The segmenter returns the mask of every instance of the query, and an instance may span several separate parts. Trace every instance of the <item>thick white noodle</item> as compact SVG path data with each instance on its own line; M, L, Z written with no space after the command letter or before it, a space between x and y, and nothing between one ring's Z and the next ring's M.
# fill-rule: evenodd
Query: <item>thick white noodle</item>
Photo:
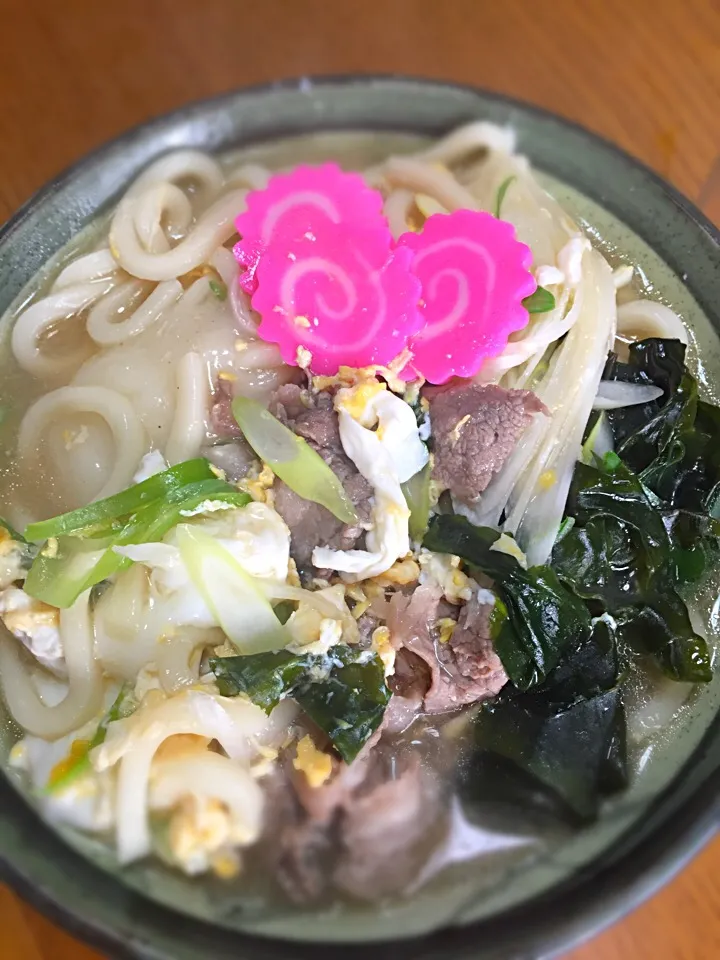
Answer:
M441 163L447 166L451 166L463 160L479 150L487 150L500 153L513 154L516 144L516 133L511 127L502 127L486 121L474 121L455 130L415 156L428 163Z
M649 337L670 338L676 338L688 345L688 334L684 325L676 313L663 304L649 300L635 300L618 306L618 322L617 331L619 336L625 338L640 339Z
M242 336L249 339L253 339L257 338L258 318L253 314L251 306L250 299L240 286L239 283L234 283L230 288L230 301L234 317L237 332Z
M238 352L233 362L234 368L242 370L270 370L282 366L283 363L279 347L275 344L258 340L248 342L247 347Z
M150 253L166 253L170 248L168 236L178 238L184 235L190 226L193 217L191 203L184 192L171 183L162 183L150 188L138 196L135 202L135 229L141 245Z
M440 167L434 167L425 162L405 157L391 157L382 168L384 179L393 186L403 188L415 194L425 194L436 200L449 212L462 209L476 210L478 206L472 194L460 184L451 172Z
M51 288L51 294L78 284L82 284L110 276L119 268L109 249L105 247L97 251L82 256L68 264L57 277Z
M174 418L165 451L165 458L171 466L197 456L208 432L206 422L210 404L210 394L206 367L200 355L191 351L183 356L177 364L176 379L176 401Z
M57 377L77 367L89 354L85 346L70 353L60 352L57 356L42 348L41 339L54 325L70 319L102 297L113 285L111 279L74 285L53 293L27 308L17 319L12 331L11 344L15 359L24 370L38 377Z
M187 149L169 153L153 163L139 176L125 195L131 198L143 193L150 187L165 182L176 184L180 181L191 181L195 186L195 195L199 205L207 205L215 199L223 186L223 176L221 168L217 161L202 151Z
M393 236L397 240L401 234L409 229L408 220L410 212L414 202L415 196L413 192L407 189L401 188L392 190L385 201L384 206L384 213Z
M123 724L138 731L136 735L129 733L122 738L121 729L117 731L119 756L110 735L98 752L94 762L100 770L120 759L116 800L116 834L118 857L125 864L145 855L151 850L148 815L149 780L154 757L162 742L172 735L193 734L216 740L230 757L237 760L249 759L254 751L254 737L259 736L268 722L255 705L233 702L226 707L227 701L192 689L180 693L155 707L144 708L147 718L136 714Z
M234 286L236 285L239 273L239 265L232 252L223 246L219 246L212 255L209 260L210 264L216 269L227 288L229 293Z
M246 190L235 190L224 195L205 211L184 239L173 248L163 253L154 254L144 248L137 233L136 218L138 204L142 202L142 196L126 198L121 202L112 222L110 233L111 248L120 264L132 275L144 279L161 281L175 278L190 271L208 261L217 246L226 242L235 232L234 220L245 208Z
M41 699L23 662L18 642L3 631L0 637L0 680L8 709L15 720L26 732L47 740L58 739L76 729L97 715L102 706L103 692L101 670L93 655L93 636L89 610L89 590L69 608L60 612L60 630L68 676L68 691L64 699L55 706L47 706Z
M110 346L124 342L141 333L158 320L183 294L183 287L177 279L160 282L140 306L121 321L112 320L122 308L128 309L133 298L144 289L143 281L132 280L108 294L90 311L87 322L87 331L94 341L102 346ZM121 290L125 295L124 299L120 294Z
M251 190L264 190L271 175L267 168L257 164L242 164L233 169L226 174L225 183L226 188L231 188L242 187Z
M115 446L113 463L103 487L95 494L94 499L101 499L116 493L129 485L140 461L148 446L146 434L130 401L121 394L108 388L97 386L66 386L46 394L34 403L25 414L20 426L18 438L18 452L20 457L28 461L38 455L43 435L50 424L65 415L81 413L96 414L105 420L112 434Z

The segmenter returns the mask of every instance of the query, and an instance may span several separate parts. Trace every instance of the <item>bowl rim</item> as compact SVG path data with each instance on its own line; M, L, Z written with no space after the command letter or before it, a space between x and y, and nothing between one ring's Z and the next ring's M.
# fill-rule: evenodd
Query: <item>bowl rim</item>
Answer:
M720 829L720 769L714 771L682 803L683 825L677 817L666 818L659 842L656 827L633 848L597 870L592 865L571 876L573 888L563 892L563 916L548 919L548 900L555 898L564 881L538 896L480 922L463 927L445 928L422 937L362 944L298 942L233 932L239 947L243 942L254 956L281 956L267 951L272 944L286 948L285 957L313 956L314 960L333 960L339 947L349 960L359 960L369 948L379 955L377 960L407 960L422 956L418 951L423 944L422 958L441 955L436 951L451 948L453 956L471 958L467 944L480 929L486 934L513 917L520 918L524 933L512 949L522 949L522 957L547 960L589 939L634 910L678 873ZM210 97L198 99L134 125L80 157L35 191L5 223L0 225L0 248L11 241L14 230L37 208L88 167L101 163L118 147L126 146L161 123L172 123L243 98L273 93L331 87L358 87L397 83L418 89L434 87L464 92L558 125L615 157L653 183L675 207L720 249L720 232L693 202L651 168L602 135L548 109L503 93L464 83L400 73L344 73L300 76L235 88ZM61 891L42 889L0 850L0 879L14 889L21 897L74 936L120 959L167 958L167 954L147 953L139 942L134 944L115 929L85 917L63 902ZM674 792L687 766L703 753L720 727L720 712L713 719L702 740L673 779L649 805L647 820L651 820L669 794ZM228 935L228 931L177 912L131 890L131 897L149 904L154 915L160 914ZM19 796L11 799L39 824L43 822ZM103 872L88 860L72 851L91 871Z

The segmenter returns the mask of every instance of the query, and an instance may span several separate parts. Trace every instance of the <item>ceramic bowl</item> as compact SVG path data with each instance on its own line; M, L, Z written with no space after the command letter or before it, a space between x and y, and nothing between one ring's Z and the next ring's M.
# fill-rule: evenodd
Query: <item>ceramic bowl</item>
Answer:
M147 960L251 960L358 958L405 960L542 958L557 954L617 919L666 882L714 834L720 809L720 692L716 686L694 704L655 760L655 775L642 791L630 791L609 817L572 838L557 854L526 865L489 889L476 872L375 915L363 910L303 914L253 912L216 886L179 878L151 862L120 872L108 854L82 838L60 837L45 825L11 783L0 776L0 875L43 912L111 956ZM600 227L606 243L636 257L653 279L655 288L691 320L709 363L717 357L720 326L720 236L689 202L639 163L587 131L531 106L467 87L396 77L346 77L284 82L261 88L242 90L191 106L131 131L88 157L44 188L0 231L0 316L47 260L99 213L109 207L140 169L163 152L182 146L221 151L290 135L356 128L436 137L469 120L483 118L516 128L520 149L543 175L564 185L556 187L577 216ZM7 750L13 738L9 723L0 721L0 749Z

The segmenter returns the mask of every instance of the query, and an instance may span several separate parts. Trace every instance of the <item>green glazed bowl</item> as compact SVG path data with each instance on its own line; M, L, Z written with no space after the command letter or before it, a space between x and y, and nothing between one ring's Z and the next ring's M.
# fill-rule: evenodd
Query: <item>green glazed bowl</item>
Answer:
M406 901L374 914L363 908L304 913L253 909L234 900L225 888L176 876L151 861L120 872L107 851L77 835L60 836L44 824L13 782L0 776L0 876L43 912L112 957L140 960L336 960L371 956L376 960L517 960L551 957L599 931L652 894L691 858L717 829L720 807L720 683L719 678L688 706L657 754L641 789L632 787L601 822L577 834L548 856L518 866L502 883L490 885L479 870L442 882ZM516 128L520 147L576 217L598 227L607 248L617 247L643 266L654 291L689 319L700 347L709 387L720 350L720 234L687 200L648 170L600 138L536 108L471 88L400 77L344 77L291 81L238 92L191 106L131 131L79 163L37 194L0 232L0 317L46 261L97 215L109 208L140 169L163 152L183 146L218 152L290 135L351 128L436 137L469 120L484 119ZM0 751L7 753L14 733L0 706Z

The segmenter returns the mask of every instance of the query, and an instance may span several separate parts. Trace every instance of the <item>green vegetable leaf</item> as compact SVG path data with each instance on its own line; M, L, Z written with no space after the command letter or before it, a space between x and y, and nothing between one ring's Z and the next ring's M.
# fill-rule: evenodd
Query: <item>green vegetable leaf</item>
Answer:
M477 717L474 733L474 753L465 768L461 789L466 799L480 803L501 800L525 809L532 806L578 822L588 822L596 818L602 797L621 788L627 784L627 767L625 753L625 720L621 694L616 687L589 699L583 700L556 714L536 713L521 701L510 701L489 705Z
M321 457L303 438L296 435L281 423L259 402L242 397L236 397L232 404L233 413L247 441L261 460L267 464L289 487L302 497L322 505L341 521L350 523L358 519L355 510L339 479Z
M496 197L494 214L497 219L501 219L501 210L504 199L508 189L513 182L517 179L516 175L510 175L499 186Z
M554 295L548 290L540 286L538 286L534 293L527 297L522 301L523 305L530 314L549 312L555 308L556 303Z
M331 649L326 656L295 655L287 651L238 657L211 659L210 665L217 678L219 692L226 696L245 695L268 713L283 697L292 696L318 727L325 732L344 761L350 763L380 724L391 695L385 681L383 664L377 656L354 648L340 645Z
M211 278L209 281L209 287L214 296L221 301L225 301L228 294L227 286L221 279Z
M618 683L621 673L621 667L616 638L616 625L611 617L605 615L594 620L590 637L552 670L543 683L524 693L516 693L511 690L503 691L502 697L511 697L515 702L534 713L551 715L563 711L584 700L590 700L615 687Z
M577 462L568 502L568 513L575 518L575 526L553 547L552 564L560 579L578 595L617 620L619 638L640 652L653 654L664 671L675 680L704 681L710 679L710 654L705 640L695 634L684 602L677 592L677 582L700 577L708 562L710 544L717 544L720 530L715 519L682 511L666 510L657 498L649 495L639 479L615 454L609 454L594 467Z
M294 692L294 697L313 722L325 732L344 761L351 764L362 747L381 723L390 697L390 692L385 682L384 667L378 656L374 656L365 662L355 661L333 669L325 681L318 683L310 682Z
M643 544L647 564L653 572L661 567L667 558L669 547L667 532L660 515L648 499L638 477L629 470L615 454L607 454L597 468L578 462L575 469L568 501L567 514L576 518L576 524L585 525L590 519L604 516L633 527Z
M495 585L508 614L500 623L494 637L495 649L514 685L521 690L526 690L542 682L563 658L587 640L591 631L590 615L582 601L564 586L553 569L544 565L523 570L514 556L493 548L501 535L494 529L474 526L462 517L445 515L433 517L423 543L429 550L457 555L496 581Z
M210 666L216 677L219 691L223 696L231 696L245 695L268 713L303 680L308 672L321 659L308 655L302 657L283 650L276 652L245 656L214 658L210 659Z
M679 387L685 372L684 362L685 346L681 341L649 338L629 345L629 363L619 363L616 355L611 354L603 375L603 379L642 384L650 384L661 387L665 393L662 398L643 405L634 405L605 412L611 424L616 442L620 444L631 434L653 418Z

